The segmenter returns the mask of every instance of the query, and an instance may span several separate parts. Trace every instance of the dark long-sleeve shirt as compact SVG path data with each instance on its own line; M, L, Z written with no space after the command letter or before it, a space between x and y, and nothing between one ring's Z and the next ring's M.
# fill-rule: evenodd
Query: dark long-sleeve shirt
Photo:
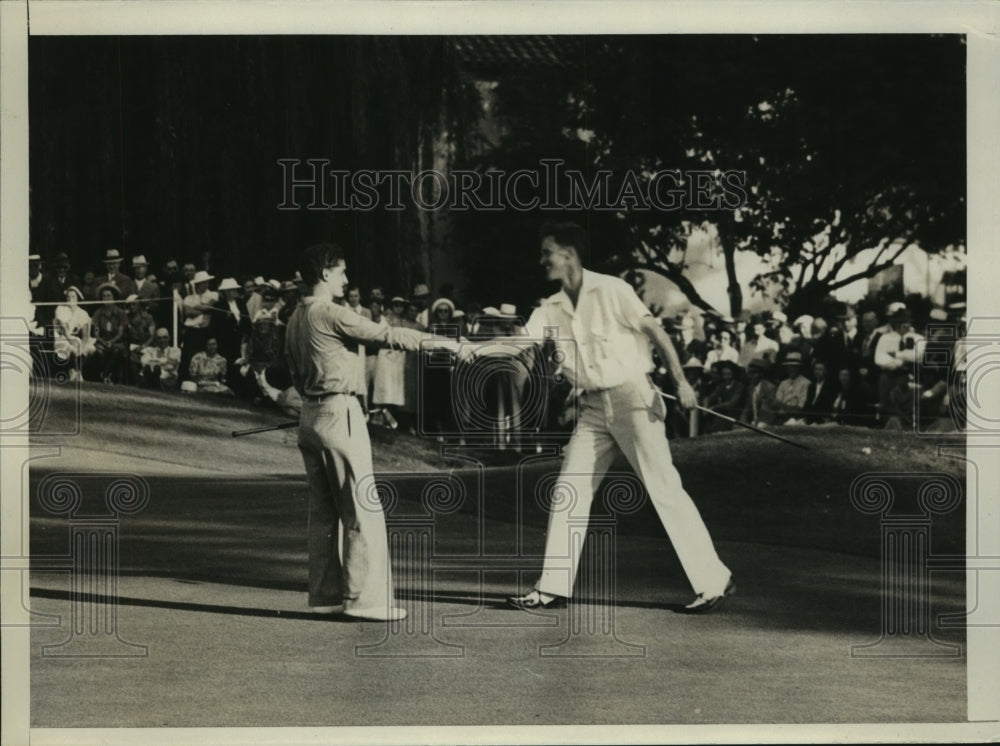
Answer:
M302 395L315 396L327 393L353 393L358 379L357 369L360 364L358 344L418 351L422 340L429 339L432 335L414 330L390 326L384 320L376 323L331 300L311 296L302 299L288 322L285 341L285 355L296 390Z

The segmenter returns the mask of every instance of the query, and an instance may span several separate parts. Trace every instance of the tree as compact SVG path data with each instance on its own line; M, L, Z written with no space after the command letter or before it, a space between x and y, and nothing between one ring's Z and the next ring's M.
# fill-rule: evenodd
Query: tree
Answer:
M697 308L710 309L685 274L685 245L694 230L709 230L724 258L728 280L729 314L738 315L745 299L735 268L736 251L753 251L771 266L751 281L752 292L773 294L792 314L814 309L827 294L888 267L912 242L931 252L964 239L964 44L960 36L911 37L725 37L715 42L715 65L687 52L705 40L655 40L626 45L620 64L589 88L588 124L597 131L593 144L599 166L636 174L646 190L662 168L674 169L680 176L706 170L715 174L706 196L717 198L723 209L702 210L695 204L667 212L634 205L618 214L632 241L625 251L633 266L671 278ZM635 72L640 61L655 69L670 70L669 80L683 80L685 89L654 84L654 97L633 95L639 106L620 107L621 91L639 89ZM726 205L726 174L742 172L745 201L733 208ZM845 275L844 269L864 252L872 254L865 264ZM670 94L670 108L658 105Z

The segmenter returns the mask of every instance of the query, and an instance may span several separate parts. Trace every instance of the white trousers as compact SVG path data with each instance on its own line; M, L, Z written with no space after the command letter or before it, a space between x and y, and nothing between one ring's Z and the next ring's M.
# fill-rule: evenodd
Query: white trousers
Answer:
M318 402L303 401L297 442L303 458L310 494L308 517L308 543L309 569L308 594L310 607L344 604L345 609L387 608L394 605L393 583L384 512L376 494L371 490L373 469L370 441L363 412L355 396L337 395Z
M722 595L731 573L717 555L710 536L697 508L682 486L680 476L673 465L664 425L666 406L649 381L641 379L614 388L583 394L577 427L566 448L560 476L553 493L553 503L549 518L543 573L535 588L546 593L569 597L572 593L594 494L620 450L644 484L694 591L711 596Z

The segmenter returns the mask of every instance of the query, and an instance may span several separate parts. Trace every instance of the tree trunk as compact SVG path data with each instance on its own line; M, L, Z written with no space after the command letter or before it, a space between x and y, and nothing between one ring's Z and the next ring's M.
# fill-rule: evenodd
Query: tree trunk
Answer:
M743 301L742 289L736 276L735 261L735 248L731 242L727 241L723 248L725 263L726 274L728 280L727 293L730 305L730 314L735 320L742 311L742 299Z
M716 309L698 293L691 281L680 271L666 269L659 266L641 264L637 264L632 267L636 270L649 271L660 275L668 279L676 285L693 305L703 310L718 313Z

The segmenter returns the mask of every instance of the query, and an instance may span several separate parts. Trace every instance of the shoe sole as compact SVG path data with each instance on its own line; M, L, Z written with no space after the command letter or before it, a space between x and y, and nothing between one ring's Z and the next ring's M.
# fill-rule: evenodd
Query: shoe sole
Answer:
M693 615L704 614L709 612L716 608L728 597L735 594L737 589L734 581L730 579L722 595L715 598L700 606L693 608L684 607L684 613Z
M314 614L321 615L339 614L344 612L344 605L340 605L322 606L310 607L309 611Z
M567 608L567 604L566 599L557 599L545 604L540 603L536 604L525 604L520 602L514 598L507 598L506 605L510 608L518 610L530 611L545 610L554 610Z
M407 612L403 609L396 608L394 614L387 611L370 609L352 610L344 610L343 615L355 619L370 621L403 621L407 616Z

